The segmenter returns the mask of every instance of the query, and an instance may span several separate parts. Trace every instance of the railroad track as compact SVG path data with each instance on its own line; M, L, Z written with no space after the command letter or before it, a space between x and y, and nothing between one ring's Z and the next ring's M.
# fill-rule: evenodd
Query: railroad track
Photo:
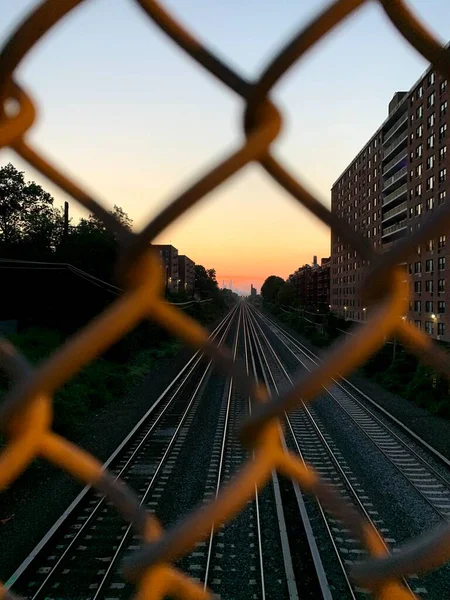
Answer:
M29 556L9 579L6 585L27 598L35 600L42 598L89 598L93 600L101 597L118 598L128 597L131 589L118 575L118 563L125 550L132 550L139 542L129 526L103 497L90 488L86 487ZM140 500L150 511L159 513L159 508L176 460L182 450L201 401L207 391L217 391L218 382L213 380L211 362L205 365L198 351L175 378L105 464L108 469L127 482L137 494ZM240 311L235 307L222 321L210 336L220 344L225 343L231 334L232 326Z
M273 473L270 483L249 501L246 508L231 522L220 527L177 563L180 567L212 589L219 598L296 600L306 598L322 599L343 598L358 599L367 597L366 591L353 586L348 574L350 564L361 557L365 552L340 523L313 498L304 498L296 484ZM220 376L196 353L116 450L105 465L134 489L143 505L167 526L197 505L214 497L249 457L239 440L239 423L252 412L251 404L231 379ZM130 597L134 589L120 577L120 563L125 554L138 548L141 540L103 497L87 486L9 580L7 585L30 600L71 598L119 600ZM290 373L274 346L274 338L296 362L310 369L317 358L286 332L260 312L240 302L223 320L212 334L217 343L232 346L234 358L243 360L250 375L265 383L271 393L276 394L292 383ZM286 415L284 444L305 462L312 464L324 479L337 486L349 502L380 530L387 548L395 549L396 541L359 480L313 407L308 406ZM393 464L399 473L420 490L421 497L440 518L447 518L447 495L430 492L438 488L420 486L433 476L443 486L447 486L446 478L436 465L427 463L422 448L414 449L413 455L427 475L423 477L386 436L393 435L402 452L406 451L404 438L391 426L387 431L382 419L353 396L339 383L341 396L331 389L336 405ZM427 592L421 579L413 577L407 581L412 594Z
M290 597L311 598L322 598L326 600L331 600L332 596L329 584L319 552L310 519L307 512L302 495L296 482L291 481L281 478L274 472L272 476L272 486L281 530L285 531L282 548ZM270 393L278 393L278 389L271 376L250 312L247 307L245 312L248 341L248 355L251 365L251 371L256 378L265 384ZM280 435L282 443L286 446L281 428Z
M132 487L145 507L156 515L167 526L200 503L210 501L249 457L239 440L239 425L252 409L250 401L231 380L214 373L210 363L204 365L198 352L174 380L108 460L105 466ZM309 598L330 600L331 596L301 494L293 483L279 479L274 472L271 482L259 494L255 488L254 497L233 521L222 526L206 540L198 542L191 553L179 561L178 565L193 577L202 581L221 598L294 600ZM120 563L125 554L138 548L141 540L101 495L87 486L41 542L8 581L6 585L30 600L48 599L119 600L130 597L134 588L121 578ZM243 360L250 375L261 378L257 346L247 310L240 303L220 324L212 335L219 344L228 343L233 349L234 357Z
M345 379L341 381L333 380L331 385L324 387L324 395L318 403L311 404L308 409L330 447L336 447L336 428L331 430L332 437L326 432L330 427L329 421L323 418L332 411L336 414L335 419L344 432L346 423L349 430L366 442L364 449L368 456L376 458L378 454L388 464L378 469L390 469L392 487L402 486L395 499L391 497L390 513L380 510L388 524L380 529L390 528L391 532L385 531L382 535L387 536L394 551L397 542L405 540L404 524L397 521L397 511L419 515L408 524L416 529L415 534L435 523L449 518L450 498L450 478L449 461L350 382ZM266 315L253 310L253 316L269 337L294 358L296 363L310 371L321 359ZM448 597L450 571L446 566L431 574L410 581L411 587L417 594L434 598ZM367 472L374 471L373 464L366 463ZM401 494L400 504L396 504L399 494ZM380 530L378 517L376 522Z
M324 386L324 390L351 421L374 445L427 503L432 507L439 516L446 520L450 519L450 462L418 436L411 437L412 432L403 426L403 433L395 431L394 427L402 426L398 419L394 425L388 424L365 404L364 400L369 400L378 410L382 408L360 391L347 380L342 383L333 379L333 386ZM320 358L272 321L260 313L259 315L280 341L304 368L310 370L319 363ZM432 453L432 457L426 458L425 452ZM384 415L394 419L383 409ZM363 398L359 400L355 392ZM349 389L350 385L355 394Z

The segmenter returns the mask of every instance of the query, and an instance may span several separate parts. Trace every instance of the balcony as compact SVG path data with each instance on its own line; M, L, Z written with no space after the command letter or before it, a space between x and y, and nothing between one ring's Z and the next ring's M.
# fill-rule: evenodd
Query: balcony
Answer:
M408 137L408 133L404 132L397 138L388 146L384 149L383 154L383 160L393 153L393 151L404 142L407 141Z
M384 222L397 215L407 210L407 202L405 201L396 207L386 212L382 217L382 222Z
M392 176L385 180L383 184L382 191L384 191L407 174L407 167L403 167L397 172Z
M394 167L404 160L406 161L408 154L407 149L403 150L388 163L387 163L383 169L383 175L385 175Z
M382 237L384 237L391 234L401 230L407 228L407 219L405 219L397 223L386 228L382 231Z
M386 196L382 201L382 206L384 206L392 202L403 195L407 193L408 185L405 183L394 191Z
M392 136L402 125L408 121L408 115L406 111L400 118L393 126L385 135L384 137L383 144L385 144Z

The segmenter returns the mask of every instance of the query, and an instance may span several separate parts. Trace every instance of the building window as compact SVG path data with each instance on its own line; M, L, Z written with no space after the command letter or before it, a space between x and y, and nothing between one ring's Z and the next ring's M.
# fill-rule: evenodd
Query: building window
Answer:
M418 184L416 187L415 192L416 197L420 197L422 194L422 184Z
M435 82L435 73L433 72L431 72L428 77L427 82L428 80L428 86L433 85Z
M427 190L431 190L435 187L434 186L435 177L433 176L429 177L428 176L426 183L426 188Z
M421 281L419 280L414 282L414 293L421 293Z
M445 257L439 257L438 262L438 270L441 271L445 269Z
M440 83L440 92L441 94L444 93L444 92L447 87L447 78Z
M435 161L435 159L434 154L427 158L427 170L433 168Z
M435 103L435 92L434 92L430 94L427 99L427 106L428 108L434 105Z
M426 283L425 290L426 288L426 292L431 293L433 293L433 280L428 280L424 283Z
M413 266L412 263L409 263L408 267L409 273L410 274L412 274L413 270Z
M439 150L439 160L441 161L446 159L447 148L448 147L444 146Z
M445 334L445 324L440 322L438 324L438 335L442 335L441 336Z
M416 114L417 119L422 118L423 114L423 106L421 103L421 105L417 107Z
M438 313L441 314L445 313L445 301L438 301Z
M417 312L421 312L421 301L419 300L415 300L414 303L414 311Z
M426 209L428 210L432 210L434 207L434 197L431 197L426 200Z
M441 103L440 112L441 116L446 114L447 113L448 105L448 101L443 101L445 102Z
M434 147L435 135L433 134L429 136L427 140L427 149L433 148Z
M439 205L443 204L445 202L446 196L446 192L445 190L439 193Z
M415 209L415 215L416 217L421 215L422 213L422 203L420 203L416 205L414 211Z
M433 272L433 259L427 259L425 263L425 271L428 272Z
M427 126L428 128L432 128L434 126L435 120L435 113L433 112L427 119Z
M417 274L421 273L421 262L419 261L414 263L414 273Z
M441 248L445 247L446 243L446 235L442 235L439 237L438 246L440 248Z
M419 320L415 320L414 323L417 329L418 328L420 331L421 327L421 321Z
M425 304L425 312L432 313L433 313L433 301L427 300Z
M447 128L447 124L445 124L441 126L439 130L439 140L441 140L446 136Z
M439 170L439 183L440 183L444 182L447 178L447 170L446 168Z
M445 279L438 279L438 293L441 293L445 292Z
M428 240L426 247L427 251L433 251L434 249L434 240Z
M433 333L433 323L430 321L425 321L425 332L428 334L432 335Z
M423 154L423 144L421 144L416 147L416 158L421 158Z
M420 164L416 167L416 177L420 177L422 174L422 163Z
M417 127L416 132L416 137L418 138L422 137L423 133L423 126L421 125Z

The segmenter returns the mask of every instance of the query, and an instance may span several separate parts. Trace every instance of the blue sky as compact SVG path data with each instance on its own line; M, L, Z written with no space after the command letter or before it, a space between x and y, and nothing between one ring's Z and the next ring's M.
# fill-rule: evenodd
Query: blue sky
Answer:
M242 101L191 61L154 26L132 0L87 0L44 38L20 68L17 77L32 95L39 109L38 120L28 137L107 205L119 204L133 218L137 229L169 199L241 141ZM396 90L408 90L428 65L395 31L376 2L371 1L323 41L282 79L272 95L284 114L284 129L273 149L324 203L329 203L331 185L387 115L387 104ZM286 276L314 255L329 255L329 231L294 202L254 164L229 181L158 239L173 244L196 261L217 269L220 278L233 279L237 287L247 290L271 274ZM272 55L298 27L329 2L317 0L242 0L238 1L174 0L164 3L194 32L249 79L255 78ZM410 4L445 43L450 36L450 2L446 0L410 0ZM11 0L0 3L0 37L2 41L35 1ZM58 204L67 198L8 150L1 150L0 165L10 161L52 192ZM70 211L75 218L83 213L72 202Z

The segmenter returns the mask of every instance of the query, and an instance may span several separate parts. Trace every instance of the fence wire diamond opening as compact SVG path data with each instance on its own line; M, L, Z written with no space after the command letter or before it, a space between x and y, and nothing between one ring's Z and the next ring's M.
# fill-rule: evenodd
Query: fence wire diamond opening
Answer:
M0 147L8 147L97 217L119 237L121 251L116 270L124 290L114 303L65 343L45 362L35 369L5 340L0 341L0 365L10 378L10 389L0 404L0 423L8 441L0 456L0 489L7 488L36 457L41 456L107 496L143 539L142 547L123 563L124 577L136 583L138 597L157 599L166 595L188 598L212 598L212 593L173 566L173 561L189 552L196 543L209 535L212 522L215 527L233 518L253 495L255 483L261 490L273 469L297 481L303 491L315 494L363 543L373 557L353 567L354 580L373 591L377 598L411 598L410 592L403 586L402 578L410 574L435 568L450 559L450 526L441 526L402 548L395 556L388 555L379 534L310 468L305 468L296 455L284 451L278 434L278 419L304 402L312 401L324 384L355 369L383 344L385 338L394 334L425 363L449 378L450 359L424 334L402 319L407 303L408 289L399 266L417 245L445 231L450 223L450 205L442 206L423 227L382 255L376 253L365 239L318 201L271 151L282 125L282 115L270 99L270 92L289 69L336 26L370 1L368 0L336 0L291 38L253 83L246 80L204 46L154 0L135 0L147 16L191 58L246 102L243 118L244 142L164 208L137 235L125 229L105 208L29 143L25 136L34 123L36 111L32 98L14 77L16 69L37 42L84 0L46 0L31 12L7 41L0 54ZM297 201L329 227L371 265L364 286L364 305L373 307L366 325L355 328L354 334L338 344L314 370L299 377L291 390L271 399L264 388L256 385L239 363L233 362L232 354L209 341L206 329L163 300L163 275L151 245L153 239L200 200L254 160ZM202 350L224 374L231 375L256 405L251 417L241 426L242 441L254 451L252 457L219 495L167 531L141 506L132 491L109 475L95 458L52 431L52 395L65 382L143 319L153 320L192 347ZM371 0L379 3L398 31L445 77L450 77L450 56L403 0ZM0 596L13 599L13 593L2 586Z

